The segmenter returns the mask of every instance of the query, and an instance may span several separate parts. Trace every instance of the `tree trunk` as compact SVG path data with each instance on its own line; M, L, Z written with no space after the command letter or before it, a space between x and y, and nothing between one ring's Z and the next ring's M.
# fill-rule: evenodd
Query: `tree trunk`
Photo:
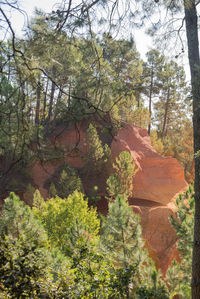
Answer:
M162 134L162 139L166 134L167 119L169 106L170 98L170 88L168 87L167 93L167 97L165 105L165 110L163 123Z
M49 106L48 116L47 117L47 121L45 129L45 135L47 135L48 134L50 122L52 114L53 107L53 103L55 90L56 87L54 82L52 82L51 91Z
M60 88L57 99L55 107L55 111L54 116L52 127L54 130L56 121L58 110L58 106L60 102L62 95L62 93L61 88Z
M41 86L40 81L38 81L37 88L37 93L36 91L37 95L36 109L35 114L35 125L39 125L40 115L40 108L41 92Z
M44 122L46 115L46 107L47 95L48 91L49 79L47 79L46 88L44 99L43 108L43 112L42 119Z
M187 38L188 48L188 54L190 67L191 77L192 92L193 102L193 118L194 140L194 153L197 153L200 149L200 86L199 81L200 69L199 46L198 36L197 13L195 4L195 0L184 0L185 17ZM195 157L195 182L194 186L195 198L195 212L194 235L193 253L192 272L192 298L195 299L200 298L200 157Z
M151 129L151 122L152 106L152 100L153 84L153 79L154 73L152 68L151 73L151 80L150 87L149 102L149 109L150 121L148 127L148 133L150 137Z

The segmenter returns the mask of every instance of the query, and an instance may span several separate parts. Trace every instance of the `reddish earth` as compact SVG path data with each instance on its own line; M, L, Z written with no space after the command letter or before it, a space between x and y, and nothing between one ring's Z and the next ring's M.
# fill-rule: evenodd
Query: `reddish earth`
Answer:
M163 204L167 204L177 197L177 194L182 191L188 186L184 178L184 171L182 166L178 163L176 159L169 157L163 157L154 150L151 145L150 138L146 130L126 123L123 128L119 130L111 145L111 148L113 156L118 156L121 151L126 150L130 152L139 170L133 180L134 182L134 190L133 197L144 199Z
M152 257L156 255L158 259L157 262L164 274L173 258L179 259L179 254L176 247L177 236L170 224L168 219L170 215L175 215L176 210L174 202L178 194L186 190L187 184L184 178L184 171L182 167L177 161L176 159L169 157L163 157L153 149L147 131L138 127L126 124L119 131L111 145L112 152L113 156L117 156L122 150L126 150L130 152L139 169L139 170L133 180L134 187L133 196L130 200L130 204L135 212L141 214L141 222L143 229L143 236L147 242L150 254Z
M113 136L102 137L104 142L106 142L110 145L113 159L118 156L120 152L125 150L130 152L139 170L133 180L134 188L133 195L129 202L133 210L141 215L141 222L143 230L143 236L146 241L146 245L149 249L150 254L164 273L171 261L179 256L176 246L177 237L168 220L170 215L175 215L175 210L174 200L178 194L186 190L187 184L184 178L184 172L182 166L178 163L176 159L169 157L163 157L155 151L151 145L150 139L146 130L133 125L123 124L123 127ZM50 139L53 146L62 146L66 157L62 160L51 161L41 164L38 160L31 169L32 178L35 184L45 198L49 195L45 185L48 180L52 178L56 170L65 162L80 170L83 169L84 165L82 157L87 151L85 144L85 132L88 126L87 121L84 121L75 126L71 125L66 128L64 127L57 128L57 132ZM94 170L87 169L87 174L82 177L86 194L91 186L98 185L100 194L103 198L99 202L97 207L99 211L105 214L107 213L107 203L105 197L106 193L105 174L94 174Z

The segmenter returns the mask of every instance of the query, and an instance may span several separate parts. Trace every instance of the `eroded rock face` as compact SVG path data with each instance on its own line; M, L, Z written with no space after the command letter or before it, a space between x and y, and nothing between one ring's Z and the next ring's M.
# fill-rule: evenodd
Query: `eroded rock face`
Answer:
M157 266L161 268L164 275L173 258L179 260L179 253L176 247L176 242L178 238L177 237L174 230L169 222L169 216L171 215L175 216L175 212L173 207L167 205L165 206L159 206L150 208L148 207L143 207L142 210L141 220L143 229L143 236L147 243L147 247L149 248L150 255L154 260L157 256L156 262Z
M152 148L150 140L146 130L129 124L124 124L114 137L110 136L107 139L111 149L113 159L120 154L120 152L125 150L130 152L139 170L133 180L134 189L132 198L130 198L130 204L135 212L140 214L143 231L143 235L146 241L146 245L149 249L150 254L156 262L157 266L161 268L164 274L171 261L175 258L179 259L179 254L176 248L177 237L168 220L169 215L175 215L175 209L174 200L178 194L186 190L187 184L184 178L184 172L182 166L178 163L176 159L169 157L163 157ZM57 161L42 163L36 162L31 170L33 180L45 198L49 195L45 185L47 180L51 179L58 168L65 162L80 170L84 169L83 156L87 151L85 144L85 133L88 126L88 122L81 122L75 126L72 125L66 128L58 128L58 132L51 139L52 144L62 146L65 151L65 157L62 161L56 160ZM88 192L90 186L98 185L102 199L98 204L98 210L106 215L107 209L107 202L105 198L106 190L105 175L84 175L82 178L86 193Z
M134 189L133 192L133 196L130 200L130 204L136 213L140 214L143 231L143 235L150 254L156 262L157 266L161 268L164 275L172 260L175 259L179 260L179 253L176 247L177 236L169 222L169 216L171 215L175 216L176 209L174 201L179 193L184 192L187 188L187 184L184 178L184 171L182 167L175 158L167 157L163 157L152 148L150 140L146 130L128 124L124 124L123 128L119 130L117 135L111 145L112 152L113 156L118 156L122 150L126 150L130 152L139 170L133 180Z
M162 204L167 204L177 197L178 194L187 188L187 184L184 178L184 171L182 167L175 158L167 157L163 157L155 151L151 145L150 138L148 135L146 130L129 124L124 124L123 128L119 130L111 145L111 148L113 156L118 156L121 151L126 150L130 152L139 170L133 179L134 185L133 197L153 201Z

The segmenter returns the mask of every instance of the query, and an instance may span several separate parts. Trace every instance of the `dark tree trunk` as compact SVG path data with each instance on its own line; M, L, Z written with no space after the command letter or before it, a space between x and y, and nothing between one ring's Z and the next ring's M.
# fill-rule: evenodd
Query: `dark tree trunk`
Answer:
M48 134L50 122L52 114L53 107L53 103L55 90L56 87L54 82L52 82L51 91L49 106L48 116L47 117L47 121L45 129L45 135L47 135Z
M149 102L149 109L150 121L148 127L148 133L150 137L151 129L151 122L152 106L152 101L153 85L153 81L154 73L152 68L151 75L151 80L150 87Z
M162 134L162 138L166 135L167 121L169 107L170 97L170 88L168 87L167 93L167 97L165 105L164 119L163 122Z
M46 107L47 95L48 91L49 79L47 79L46 88L44 99L43 108L43 113L42 117L43 121L45 120L46 112Z
M41 92L41 85L39 80L37 87L37 93L36 91L37 95L36 109L35 114L35 125L39 125L40 113L40 108Z
M194 140L194 153L197 153L200 149L200 84L199 80L200 74L200 68L199 47L198 34L197 13L195 4L195 0L184 0L185 13L186 31L187 35L188 51L189 62L190 66L191 78L192 91L193 103L193 118ZM192 273L192 298L195 299L200 298L200 158L196 156L195 161L195 182L194 186L195 196L195 213L194 236L193 254Z

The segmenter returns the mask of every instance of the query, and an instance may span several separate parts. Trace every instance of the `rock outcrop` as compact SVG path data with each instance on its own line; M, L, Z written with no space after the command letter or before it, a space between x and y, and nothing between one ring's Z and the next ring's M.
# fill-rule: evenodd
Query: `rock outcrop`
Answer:
M134 185L133 196L130 200L130 204L135 212L141 214L141 222L143 229L143 235L146 241L147 246L152 257L157 257L157 264L162 270L164 274L169 265L173 258L179 259L179 254L176 247L177 236L170 224L168 219L170 215L175 215L176 209L174 202L178 194L186 190L187 184L184 178L184 171L182 167L177 161L176 159L169 157L163 157L152 148L150 140L146 130L129 124L125 124L112 142L111 147L113 156L118 156L122 150L126 150L130 152L139 169L139 170L133 180Z
M168 220L169 215L175 215L176 211L174 201L178 194L182 192L187 188L187 184L184 178L184 172L182 166L178 163L176 159L169 157L163 157L152 148L150 140L146 130L133 125L123 124L122 128L118 130L115 136L109 135L102 137L103 141L109 144L112 154L113 160L120 152L125 150L130 152L139 170L133 180L134 189L132 198L130 198L130 204L133 210L141 215L141 221L144 237L151 256L156 260L157 266L161 268L164 274L171 261L175 258L179 259L179 255L176 246L177 237ZM43 196L47 197L47 193L46 182L52 178L55 172L63 163L67 163L80 170L84 168L83 155L87 152L87 148L85 144L85 136L88 125L87 121L83 121L75 126L71 125L66 128L63 127L57 128L57 132L50 138L52 145L61 146L65 152L65 157L61 162L60 160L50 161L44 163L36 162L31 169L32 178L35 184L40 190ZM106 192L105 175L92 176L88 174L83 176L82 178L86 193L88 192L90 186L98 185L100 194L102 199L98 204L98 208L102 213L106 214L107 208L107 203L105 198Z
M111 147L113 156L118 156L121 151L126 150L130 152L139 169L139 170L134 179L134 192L133 196L136 198L144 199L166 205L167 204L177 197L177 194L183 191L187 185L184 178L184 172L182 166L178 163L176 159L169 157L163 157L154 150L151 145L150 138L148 135L146 130L126 123L123 128L119 130L117 135L112 142Z

